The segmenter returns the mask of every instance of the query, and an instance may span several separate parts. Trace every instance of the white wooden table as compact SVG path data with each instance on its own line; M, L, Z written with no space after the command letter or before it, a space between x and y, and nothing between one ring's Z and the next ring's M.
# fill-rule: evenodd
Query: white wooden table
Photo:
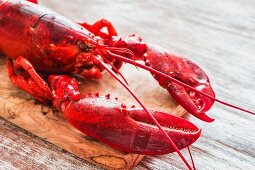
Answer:
M255 111L255 32L255 1L249 0L228 0L224 1L206 0L186 0L136 1L123 1L79 0L73 1L69 0L64 2L60 0L41 0L41 4L50 8L74 20L92 22L105 18L111 21L121 35L125 36L135 33L143 38L145 42L153 43L183 55L195 62L207 72L218 98ZM203 129L203 133L201 137L191 148L197 169L255 169L255 116L217 104L207 113L216 119L214 123L208 124L191 117L190 120ZM0 169L100 169L75 156L60 149L5 121L0 118ZM160 156L148 156L134 169L184 169L184 165L176 153ZM184 149L183 154L188 158L188 152Z

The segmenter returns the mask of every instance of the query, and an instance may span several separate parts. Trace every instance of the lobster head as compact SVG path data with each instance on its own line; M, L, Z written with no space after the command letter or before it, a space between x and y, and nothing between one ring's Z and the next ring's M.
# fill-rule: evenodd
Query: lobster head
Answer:
M146 51L146 44L141 42L141 38L134 35L132 35L126 38L122 38L117 36L112 36L107 39L102 39L99 37L91 35L90 39L86 38L86 39L76 41L75 45L78 50L78 54L76 55L76 59L74 67L75 71L74 72L86 78L91 79L97 79L102 76L101 72L106 68L99 62L102 61L108 64L112 67L115 72L122 67L123 61L113 58L109 54L109 52L128 58L132 58L134 60L139 60L143 59L143 56Z
M103 40L89 32L81 26L63 18L63 17L55 15L50 13L42 16L39 20L35 16L33 28L29 31L33 36L32 40L36 54L33 55L42 57L42 68L35 68L41 71L47 72L47 69L50 69L49 73L68 73L72 72L80 75L85 78L91 79L95 79L100 78L103 67L99 64L98 60L102 59L101 55L99 51L105 46Z
M50 58L54 58L56 59L58 64L63 65L63 68L67 66L73 70L73 73L77 74L87 79L96 79L101 78L102 74L101 73L104 69L104 67L100 64L99 60L103 60L102 55L101 57L100 52L98 49L102 48L98 43L98 42L93 41L92 37L91 39L90 39L82 37L79 37L74 40L68 40L66 39L62 42L61 42L54 46L51 46L48 53L47 54Z

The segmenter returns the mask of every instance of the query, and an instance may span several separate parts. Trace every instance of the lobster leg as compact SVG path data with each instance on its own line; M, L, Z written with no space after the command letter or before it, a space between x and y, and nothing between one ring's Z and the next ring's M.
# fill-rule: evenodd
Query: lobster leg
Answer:
M48 103L52 98L52 94L47 84L36 72L30 62L25 59L24 57L20 56L15 60L15 64L14 66L13 61L9 59L7 64L9 77L15 85L23 89L43 103ZM25 71L25 72L19 68L22 67ZM18 74L15 73L18 72Z
M85 22L79 24L91 32L95 35L98 36L106 41L111 41L111 38L116 37L117 37L117 33L115 29L111 23L111 22L105 19L102 19L96 22L92 25L89 24ZM119 60L115 60L112 65L115 72L123 77L119 71L117 70L120 69L123 63L123 62ZM108 32L108 34L101 31L104 28L106 28Z
M92 25L89 24L85 22L83 23L81 23L79 24L88 30L92 33L97 36L100 36L102 38L107 39L113 36L117 36L117 33L115 29L111 23L111 22L108 21L104 19L102 19L96 22ZM108 32L108 34L105 33L101 31L104 28L106 28Z
M26 0L32 3L38 4L38 1L36 0Z

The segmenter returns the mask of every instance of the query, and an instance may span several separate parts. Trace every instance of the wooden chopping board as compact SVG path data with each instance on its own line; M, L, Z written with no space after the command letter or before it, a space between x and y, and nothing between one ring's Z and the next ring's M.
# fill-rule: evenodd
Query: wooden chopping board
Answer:
M47 141L76 155L90 162L107 169L130 169L140 162L145 155L126 153L116 150L85 135L74 128L57 112L52 107L43 105L35 100L31 96L14 86L8 78L6 66L6 60L4 56L1 56L0 61L0 116L7 120ZM147 107L160 110L165 111L174 115L181 116L185 115L186 111L181 106L174 102L167 92L161 88L151 75L147 72L126 64L123 67L121 71L127 79L131 87ZM112 97L116 97L128 106L137 105L135 101L117 81L112 78L109 74L105 73L102 79L94 81L87 81L81 84L80 90L85 93L94 93L98 92L102 95L111 94Z

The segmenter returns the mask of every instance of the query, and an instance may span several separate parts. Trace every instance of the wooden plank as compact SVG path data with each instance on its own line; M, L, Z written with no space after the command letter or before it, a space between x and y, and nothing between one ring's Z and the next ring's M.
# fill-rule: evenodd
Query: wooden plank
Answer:
M37 170L48 169L65 170L66 168L71 169L102 169L97 166L93 165L82 159L48 142L32 134L5 120L0 117L0 140L1 138L0 147L0 169L13 170L25 170L30 169Z
M7 77L6 66L3 58L0 67L0 79L5 81L0 81L0 116L22 128L57 146L66 150L92 163L108 169L130 169L139 163L144 156L143 155L124 153L107 146L86 136L71 126L58 112L54 111L51 107L40 104L29 95L13 86L10 80L6 80ZM106 76L101 81L97 81L86 82L80 86L82 91L97 92L112 91L113 94L124 94L120 97L126 103L131 105L132 100L128 95L130 94L122 92L123 88L115 81L111 81L110 77ZM178 106L174 102L171 104L173 114L178 115L184 115L186 112L182 107ZM134 69L129 71L129 73L126 77L129 82L135 82L136 78L134 75L139 73ZM132 86L135 88L140 88L143 82L147 82L154 78L151 76L144 76L150 78ZM141 95L145 92L141 89L138 95ZM122 71L128 71L129 67ZM141 74L149 74L144 72Z

